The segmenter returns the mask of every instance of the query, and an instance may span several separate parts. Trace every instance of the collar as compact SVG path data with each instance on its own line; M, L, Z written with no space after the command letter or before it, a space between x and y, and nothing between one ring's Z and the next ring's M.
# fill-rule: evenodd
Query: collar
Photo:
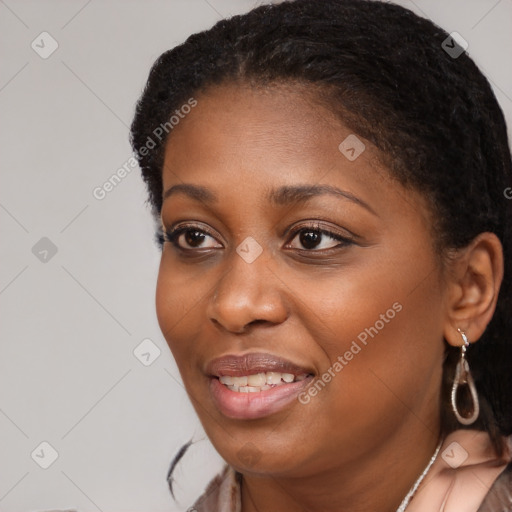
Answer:
M451 433L444 439L437 458L407 508L407 512L476 512L495 481L501 474L512 459L512 438L508 438L505 452L502 458L497 458L487 433L482 431L462 429ZM190 510L198 512L241 512L241 475L228 465L209 483L206 490Z

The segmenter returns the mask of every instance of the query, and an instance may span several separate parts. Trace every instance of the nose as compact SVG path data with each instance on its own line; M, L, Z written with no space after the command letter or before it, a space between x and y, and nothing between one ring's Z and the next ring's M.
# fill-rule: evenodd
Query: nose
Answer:
M241 334L247 332L256 325L276 325L285 321L288 316L288 310L286 306L282 283L277 276L269 267L265 258L261 256L255 261L248 263L235 253L232 258L232 266L220 277L207 306L207 314L211 322L231 333Z

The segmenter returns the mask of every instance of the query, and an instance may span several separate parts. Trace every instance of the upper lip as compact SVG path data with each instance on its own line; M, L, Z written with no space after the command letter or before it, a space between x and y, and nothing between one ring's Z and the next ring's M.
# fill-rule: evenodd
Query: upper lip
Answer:
M312 374L313 372L290 361L274 355L266 353L249 353L242 355L228 355L214 359L207 364L206 371L208 375L213 377L228 376L241 376L259 373L272 372L289 373L296 376L306 374Z

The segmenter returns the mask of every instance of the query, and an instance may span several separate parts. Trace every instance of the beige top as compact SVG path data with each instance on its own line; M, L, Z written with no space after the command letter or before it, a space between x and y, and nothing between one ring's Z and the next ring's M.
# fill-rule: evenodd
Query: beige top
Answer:
M508 450L500 460L496 456L487 433L474 430L458 430L448 435L442 445L436 460L407 507L407 512L512 512L512 465L508 465L512 460L512 438L508 438ZM199 512L241 512L241 476L227 465L223 471L212 480L204 493L196 502L191 510Z

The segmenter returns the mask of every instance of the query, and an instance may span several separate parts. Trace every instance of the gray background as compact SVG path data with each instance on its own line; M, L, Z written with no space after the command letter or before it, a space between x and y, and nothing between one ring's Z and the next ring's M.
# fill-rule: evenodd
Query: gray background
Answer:
M221 463L206 439L185 394L174 363L156 320L153 297L160 255L153 241L153 224L145 203L146 193L136 167L100 201L92 193L129 160L128 128L136 101L145 82L150 65L160 53L223 17L247 11L258 3L253 0L176 0L126 1L0 0L1 67L0 72L0 151L1 177L0 200L1 259L0 276L1 337L0 366L0 511L7 512L73 507L81 511L174 511L187 509ZM400 3L443 26L448 32L457 31L469 42L468 51L490 79L510 125L512 117L512 75L509 62L512 46L512 0L405 0ZM177 504L171 499L164 479L172 456L191 437L199 441L177 472ZM49 32L59 48L45 60L31 47L32 41L40 53L48 52L52 43L42 32ZM59 456L46 470L40 466L51 462L51 449L41 443L48 442ZM147 338L140 351L147 354L138 359L133 351Z

